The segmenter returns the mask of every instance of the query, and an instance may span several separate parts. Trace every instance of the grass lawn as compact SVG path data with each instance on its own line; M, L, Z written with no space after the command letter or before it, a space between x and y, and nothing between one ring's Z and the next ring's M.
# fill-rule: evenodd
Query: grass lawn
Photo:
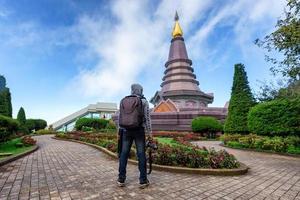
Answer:
M182 145L180 144L172 138L162 137L155 137L155 139L157 139L159 143L164 144L170 145L173 146L178 146Z
M14 145L17 143L21 143L21 138L18 138L11 140L5 143L0 144L0 154L3 153L13 153L11 154L16 155L24 152L33 148L33 146L29 146L17 147ZM2 160L8 157L6 156L0 156L0 160Z

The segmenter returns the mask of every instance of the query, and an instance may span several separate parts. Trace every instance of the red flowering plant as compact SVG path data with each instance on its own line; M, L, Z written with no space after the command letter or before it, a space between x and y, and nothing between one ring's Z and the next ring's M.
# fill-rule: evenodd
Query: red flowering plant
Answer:
M158 145L158 150L153 152L153 163L162 165L177 166L196 168L236 168L239 164L233 155L228 154L226 151L216 151L212 149L208 149L204 147L199 147L192 144L185 139L194 136L186 136L186 138L181 136L173 138L177 144L171 144L173 145L158 142L159 140L154 139L154 142ZM81 132L75 131L77 132L71 132L66 134L68 138L73 139L79 140L98 145L107 149L115 153L117 152L117 134L101 133L87 133ZM136 159L136 152L134 144L130 152L130 158Z
M21 140L22 143L26 146L31 146L36 144L36 140L35 140L30 136L24 136Z

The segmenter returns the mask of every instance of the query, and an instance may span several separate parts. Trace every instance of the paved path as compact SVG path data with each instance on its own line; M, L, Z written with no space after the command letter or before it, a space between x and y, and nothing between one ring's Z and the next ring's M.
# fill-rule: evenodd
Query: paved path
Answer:
M117 162L99 151L88 146L76 143L54 140L47 136L37 136L40 149L32 154L4 166L0 168L0 199L94 199L160 199L277 199L300 199L300 159L275 155L234 150L228 150L233 153L243 162L249 165L251 169L247 175L231 177L203 176L199 175L181 174L154 171L150 177L151 185L146 189L142 190L138 188L138 174L137 167L133 165L129 165L128 174L128 183L126 188L118 188L115 183L117 175ZM199 145L214 146L218 147L216 142L200 142Z

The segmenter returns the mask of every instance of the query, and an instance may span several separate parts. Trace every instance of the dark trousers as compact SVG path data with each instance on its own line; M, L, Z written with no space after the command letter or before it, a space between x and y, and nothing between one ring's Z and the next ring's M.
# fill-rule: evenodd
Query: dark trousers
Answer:
M140 176L139 178L140 182L144 182L147 180L146 165L145 144L145 133L143 127L142 129L132 130L126 130L122 135L122 149L119 160L119 179L124 180L126 179L126 168L129 155L130 151L133 141L135 141L136 148L137 152L138 162L138 167L140 172Z

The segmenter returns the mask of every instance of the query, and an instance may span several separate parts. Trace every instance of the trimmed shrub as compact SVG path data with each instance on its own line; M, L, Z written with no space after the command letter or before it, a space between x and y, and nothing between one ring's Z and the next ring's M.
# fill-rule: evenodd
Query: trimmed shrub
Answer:
M227 142L232 141L234 141L238 142L240 137L243 135L240 134L225 134L220 137L220 138L224 143L226 146Z
M9 137L17 131L20 125L18 121L6 116L0 115L0 143L2 142L6 142L6 141L11 138Z
M216 118L212 117L198 117L192 120L192 129L194 132L203 133L215 134L215 133L223 130L223 126L222 125Z
M272 136L296 135L300 136L300 97L292 99L282 99L261 103L253 107L250 111L248 117L248 127L251 132L261 135Z
M287 153L294 154L300 154L300 146L296 146L290 145L289 147L288 145Z
M100 129L104 129L107 125L109 121L105 119L101 119L85 118L81 118L76 121L75 126L76 130L82 130L83 127L88 127L93 128L98 130Z
M245 68L243 64L237 64L233 67L235 68L234 72L233 83L232 87L231 96L228 109L228 115L225 122L224 129L225 133L234 133L245 134L249 133L247 125L247 116L249 111L252 106L254 106L255 102L253 95L250 88Z
M285 152L287 148L287 146L284 142L280 137L275 137L273 138L272 138L265 140L262 146L262 149L267 150L272 150L276 152Z

